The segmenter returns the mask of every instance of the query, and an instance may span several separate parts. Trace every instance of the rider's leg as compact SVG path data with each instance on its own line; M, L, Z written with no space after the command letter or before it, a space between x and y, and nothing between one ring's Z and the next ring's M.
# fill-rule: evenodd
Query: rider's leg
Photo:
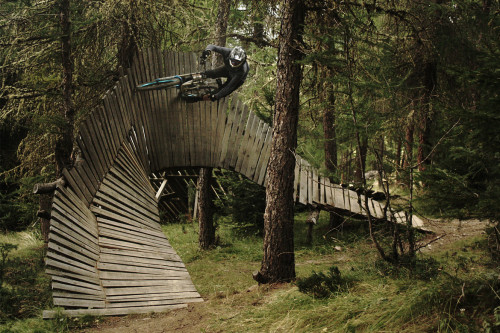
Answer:
M226 66L222 66L211 70L208 70L202 73L203 74L207 77L217 79L215 78L226 77L226 79L229 75L228 70L224 67Z

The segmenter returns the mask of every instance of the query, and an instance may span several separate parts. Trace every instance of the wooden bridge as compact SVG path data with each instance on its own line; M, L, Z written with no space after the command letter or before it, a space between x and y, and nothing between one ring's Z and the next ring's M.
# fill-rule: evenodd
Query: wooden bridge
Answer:
M188 104L178 98L176 89L142 92L135 92L134 87L138 84L158 77L197 71L197 56L191 53L172 53L148 50L140 54L133 65L102 100L102 107L94 111L80 126L77 141L82 159L70 170L63 171L66 185L56 189L52 205L48 250L46 259L47 273L52 277L53 301L55 306L64 307L67 315L112 315L161 311L185 306L189 303L202 301L183 263L164 235L159 224L158 189L152 186L150 176L168 168L214 167L233 170L261 185L265 185L272 129L240 102L236 96L218 101ZM367 213L363 203L355 192L344 189L321 176L304 159L297 157L295 173L295 198L303 204L315 204L361 215ZM370 210L374 216L381 218L384 214L379 203L369 200ZM54 317L54 311L44 311L44 317Z

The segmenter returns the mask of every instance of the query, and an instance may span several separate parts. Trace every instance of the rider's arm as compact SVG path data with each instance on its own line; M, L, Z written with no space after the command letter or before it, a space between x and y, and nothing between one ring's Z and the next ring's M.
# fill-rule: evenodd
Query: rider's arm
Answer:
M244 83L244 75L236 75L232 77L232 79L226 84L225 84L223 88L215 94L213 96L213 100L218 100L230 94Z
M205 50L213 51L218 53L225 57L228 57L232 49L230 48L223 47L210 44L210 45L207 46Z

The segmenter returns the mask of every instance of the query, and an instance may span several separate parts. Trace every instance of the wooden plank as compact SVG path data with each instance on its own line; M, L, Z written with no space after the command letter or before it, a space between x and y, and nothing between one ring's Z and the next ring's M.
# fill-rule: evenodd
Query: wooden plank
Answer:
M108 211L121 216L128 219L138 222L153 229L156 229L156 225L158 224L159 220L155 220L144 215L142 215L130 208L115 201L111 203L112 202L107 202L97 198L94 199L94 204L103 208ZM99 212L103 213L100 209L96 209L96 206L92 206L92 211L95 213Z
M70 264L49 258L45 258L45 264L50 267L53 267L58 269L65 270L69 272L78 274L94 278L98 275L97 274L75 266L71 265Z
M73 249L73 247L64 247L57 244L53 242L49 242L47 246L50 251L53 251L75 259L84 263L91 266L96 264L97 260L80 254L79 252Z
M84 281L88 283L96 285L100 285L100 280L97 275L91 277L73 273L66 271L47 268L45 271L48 274L52 276L57 276L69 278L76 280Z
M160 91L153 91L152 93L154 108L151 113L153 121L153 128L149 130L153 130L155 134L155 141L152 147L152 153L156 158L157 162L157 166L156 170L163 168L162 159L162 155L161 144L163 132L160 119L161 108L160 95ZM163 76L158 60L158 56L157 52L152 50L153 49L148 49L148 56L150 63L151 72L155 78Z
M171 142L172 132L172 126L171 119L170 115L172 111L172 105L173 101L177 96L177 89L166 89L162 91L162 105L163 109L161 121L163 125L163 149L162 153L166 156L163 157L165 158L164 167L171 167L173 164L172 141ZM175 75L173 71L173 65L172 56L171 52L163 51L163 58L165 71L165 75L168 76Z
M97 296L101 296L103 295L103 291L92 289L81 287L76 286L59 282L52 282L52 289L61 290L79 293L87 294Z
M114 202L122 204L127 207L132 208L132 210L129 209L133 214L139 217L143 217L148 218L154 221L159 221L159 216L158 211L154 212L147 207L143 206L140 202L134 201L132 196L126 196L127 193L118 191L116 189L111 183L103 183L100 189L96 194L95 198L100 198L108 200L110 202Z
M249 170L244 173L248 175L249 179L255 179L258 162L260 158L267 135L270 129L268 125L261 121L259 122L260 128L260 132L258 133L256 142L252 150L252 157L249 163Z
M181 263L184 268L182 261L179 257L175 255L171 255L171 260L166 260L163 258L144 258L115 253L114 254L108 253L102 253L100 257L100 261L104 263L112 263L114 262L127 263L150 264L156 266L170 266L169 262L177 262Z
M80 131L81 137L85 147L85 151L89 153L89 158L86 160L91 161L94 166L97 173L96 178L99 182L103 178L105 173L102 161L101 162L102 157L100 157L96 146L91 132L89 128L90 124L88 123L91 121L84 121L80 126Z
M130 224L131 225L138 226L152 230L158 230L160 227L158 223L155 224L157 225L152 225L139 220L130 218L130 216L124 216L105 209L100 208L96 206L92 206L92 211L97 215L118 221L122 223Z
M70 186L76 193L79 199L83 201L86 201L85 195L83 194L82 190L79 185L74 179L71 173L65 168L63 170L63 174L65 178L68 182Z
M106 247L118 249L131 250L135 251L154 252L172 254L176 252L172 249L167 247L162 247L142 245L131 242L125 242L105 237L99 237L99 243L101 247Z
M188 306L185 304L177 304L173 305L158 306L142 307L128 307L112 309L107 308L105 309L91 309L69 310L64 310L63 313L68 316L72 317L88 315L93 316L113 316L122 315L139 314L157 312L163 312L176 309L185 308ZM43 313L43 319L50 319L55 317L55 316L60 314L60 311L45 310Z
M90 211L88 206L86 206L70 188L58 188L55 194L54 199L54 203L63 203L69 210L73 211L76 215L80 216L82 220L89 221L94 220L94 217ZM95 224L89 223L90 227L94 226L95 229Z
M86 282L59 276L55 275L56 276L52 276L52 281L56 281L58 282L76 286L88 289L96 290L100 292L103 292L103 288L100 284L88 283Z
M74 166L69 172L74 181L77 185L84 196L85 197L81 198L87 207L88 205L92 200L93 195L90 192L87 185L83 180L78 171ZM63 173L64 175L64 170Z
M300 157L296 156L294 174L294 182L293 186L294 190L293 197L294 202L298 201L298 194L300 186Z
M151 126L150 121L148 114L150 112L151 108L150 100L151 96L151 92L147 91L148 92L140 92L137 94L140 98L142 106L141 113L143 121L143 128L142 130L146 137L146 147L148 151L148 159L152 167L156 166L154 159L151 155L153 141L152 133L148 130ZM153 79L146 70L145 65L144 53L140 51L137 58L138 64L136 73L137 79L141 82L147 82Z
M267 133L265 141L263 145L263 149L260 155L254 179L258 185L264 185L265 177L266 179L267 167L270 156L271 144L273 132L273 129L270 127Z
M96 188L98 187L98 184L100 180L98 170L96 165L95 167L93 160L91 151L88 150L86 145L82 137L81 130L81 129L76 138L76 141L82 155L83 160L88 169L88 171L91 175L91 177L93 181L93 183L97 185Z
M241 113L237 119L236 126L234 126L229 139L231 143L228 150L228 158L226 161L227 168L230 168L234 170L236 162L237 157L237 153L240 147L242 139L242 134L244 130L246 123L248 119L249 110L243 103L239 101L239 108L241 109Z
M236 125L239 114L240 116L241 109L237 108L237 104L234 99L229 100L227 105L229 112L226 124L225 125L224 132L222 137L221 146L221 152L219 161L219 165L226 168L229 153L231 144L229 140L231 133Z
M327 205L334 206L333 200L331 183L329 178L328 177L324 177L325 181L325 204Z
M141 235L133 235L129 233L117 231L102 227L100 231L100 237L106 237L133 243L161 247L170 247L166 239L162 242L154 239L144 237Z
M49 258L55 261L58 261L68 265L70 265L79 269L84 270L90 273L94 273L93 274L88 276L93 276L97 274L97 269L96 271L95 265L90 265L80 261L72 259L67 256L63 256L51 251L47 251L46 258Z
M166 236L160 231L148 229L143 228L139 226L125 225L121 223L103 218L97 218L100 227L105 227L126 232L126 230L130 230L139 233L145 237L167 240Z
M142 187L136 182L132 179L126 179L119 169L113 168L107 176L103 183L109 183L109 185L121 190L134 199L137 203L146 208L157 215L159 211L158 210L157 203L155 199L151 196L152 192L148 193L142 190Z
M252 180L253 174L250 173L252 167L256 162L259 153L261 152L256 153L256 146L258 143L262 134L262 127L263 123L256 115L254 119L255 123L255 127L253 133L254 138L250 141L248 146L247 153L242 164L241 170L240 172L248 178Z
M311 202L315 203L319 203L319 178L317 172L315 168L311 168L311 176L312 194L313 194Z
M334 206L337 208L342 209L346 209L346 207L344 201L343 189L341 188L334 187L333 189L334 197Z
M54 199L52 208L52 212L59 212L61 216L63 216L76 225L80 226L86 229L92 236L96 237L98 233L95 218L93 215L87 216L87 211L90 212L90 210L85 211L81 211L77 205L75 201L69 203L66 198L58 193L57 193Z
M181 261L179 256L176 254L175 250L171 249L173 251L167 252L163 252L159 253L148 251L139 251L119 249L107 248L101 248L101 255L105 254L110 255L128 256L132 260L139 258L162 260Z
M149 180L148 174L145 171L144 167L140 163L137 156L132 151L129 144L126 141L122 147L125 158L125 162L130 164L134 168L136 173L139 176L138 180L142 181L146 190L150 191L154 195L155 191Z
M86 308L90 309L101 308L105 308L105 302L103 301L94 300L78 299L71 299L65 298L53 297L53 302L55 306L61 306Z
M256 127L258 124L258 117L252 112L250 112L248 118L245 128L242 134L242 140L240 146L240 148L237 153L235 165L235 171L241 173L242 169L246 169L246 164L244 165L248 160L250 156L250 148L255 140L256 132Z
M117 137L115 138L109 135L108 128L110 124L109 119L105 116L108 116L109 110L105 110L102 108L94 111L94 130L99 136L99 141L103 148L101 152L106 160L106 165L109 167L114 162L115 149L118 149L120 140L121 139L117 134ZM103 99L103 103L104 102L112 103L111 98L108 93L108 98ZM101 120L101 114L105 118ZM110 145L112 141L116 145Z
M157 149L156 148L158 144L159 136L158 130L156 126L157 121L155 116L157 111L157 91L148 91L149 105L146 115L148 119L148 126L146 130L150 132L151 141L149 146L151 165L152 170L158 170L160 167L158 159ZM144 68L147 76L151 81L157 77L155 71L154 66L154 62L152 58L152 51L148 48L143 52L144 62Z
M144 306L161 306L170 304L174 305L175 304L183 304L189 302L203 302L203 299L197 298L178 298L180 299L167 300L145 301L131 301L123 303L109 303L108 308L120 307L127 306L133 307Z
M124 280L126 281L118 280L104 280L102 281L104 289L105 288L128 287L167 287L166 289L171 286L172 286L172 282L181 282L186 285L193 283L189 280L167 279L163 280ZM186 276L189 278L189 275Z
M167 292L144 294L146 295L110 295L106 298L111 302L130 301L153 300L173 299L194 298L202 298L198 292L171 292L165 291Z
M79 246L86 246L85 248L90 250L91 248L94 252L98 251L98 247L96 243L96 239L87 237L84 233L81 232L81 229L77 229L75 233L75 229L68 227L63 223L59 223L56 219L50 219L51 227L61 236L65 238L69 241L75 243ZM60 220L65 220L61 218Z
M126 146L124 145L122 150L119 153L118 157L115 161L114 167L119 172L115 172L115 175L119 178L121 183L128 183L130 187L138 190L148 195L148 189L153 194L154 190L149 182L148 178L139 172L131 161L126 151ZM156 200L153 201L156 203Z
M221 155L223 140L224 133L226 128L226 124L228 121L228 114L226 109L228 100L226 97L217 101L217 126L214 140L213 158L212 156L214 166L219 167L221 166L220 159L221 161Z
M80 177L85 184L92 197L95 193L99 187L97 182L93 177L92 173L90 170L88 163L84 160L79 160L74 166L74 167L80 176Z
M169 280L171 284L167 286L153 287L143 287L121 288L105 288L106 295L124 295L139 294L143 294L156 293L164 291L169 291L171 292L176 291L180 292L187 291L196 291L195 287L191 284L188 284L184 281L178 282L174 280Z
M138 143L138 147L139 155L143 165L147 165L148 163L147 154L145 146L145 139L140 130L142 127L141 113L139 107L139 101L136 95L135 87L138 83L136 79L132 68L127 68L127 85L128 103L131 109L130 122L131 120L131 127ZM135 62L132 66L135 67Z
M118 81L112 90L114 98L114 106L116 120L115 124L117 128L120 139L120 145L117 149L113 151L113 156L115 156L122 142L128 137L131 125L130 120L130 108L125 101L126 88L124 87L125 83L123 77L120 77Z
M56 234L50 234L49 237L49 246L51 242L55 242L55 244L60 244L79 253L96 261L97 261L98 257L98 253L96 253L95 249L90 249L79 246L76 246L76 248L74 243L68 240L63 238Z
M102 296L98 296L86 294L70 293L63 291L53 291L52 293L53 297L64 298L80 299L91 300L104 300L104 295Z
M114 234L117 239L130 237L129 240L138 240L135 242L148 242L148 244L155 244L158 246L171 246L165 236L161 238L152 236L141 232L129 230L129 228L121 228L106 224L100 224L100 236L105 236L107 235L112 238Z
M299 198L299 202L303 204L307 204L308 181L308 172L307 168L308 168L303 159L301 159L300 174L300 183Z
M66 230L67 228L69 234L75 237L78 235L82 242L89 243L91 247L95 247L97 250L97 246L95 246L97 238L97 235L93 234L86 228L76 219L72 216L62 215L57 211L53 209L51 216L51 224L57 227L62 230Z
M134 92L131 97L133 105L135 122L134 127L137 138L140 143L143 165L149 169L149 158L147 148L147 136L143 129L145 125L144 114L143 109L144 111L143 93L135 91L135 86L141 83L137 74L138 70L138 62L135 62L133 66L129 71L129 76L131 79L131 85L130 89Z
M148 280L160 280L179 277L184 277L187 271L177 270L169 270L165 270L162 274L148 274L139 272L135 273L131 272L104 271L100 271L99 274L101 280L135 280L139 279Z
M99 159L100 159L103 172L103 176L106 174L109 168L113 161L111 157L108 153L106 149L105 142L106 138L103 136L96 118L90 117L88 124L89 134L92 135L92 140L94 144L95 149Z

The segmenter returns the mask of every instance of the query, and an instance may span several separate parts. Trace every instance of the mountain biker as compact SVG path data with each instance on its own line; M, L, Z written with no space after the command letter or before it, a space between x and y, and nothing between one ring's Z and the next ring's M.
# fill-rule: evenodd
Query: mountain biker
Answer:
M230 48L213 45L208 45L202 53L201 58L203 62L213 51L222 55L224 64L223 66L211 70L207 70L203 73L206 77L215 79L220 78L226 78L226 80L213 95L203 95L202 100L207 101L209 100L214 101L218 100L230 94L242 85L245 81L249 71L249 66L246 60L246 53L241 47L237 46L233 48Z

